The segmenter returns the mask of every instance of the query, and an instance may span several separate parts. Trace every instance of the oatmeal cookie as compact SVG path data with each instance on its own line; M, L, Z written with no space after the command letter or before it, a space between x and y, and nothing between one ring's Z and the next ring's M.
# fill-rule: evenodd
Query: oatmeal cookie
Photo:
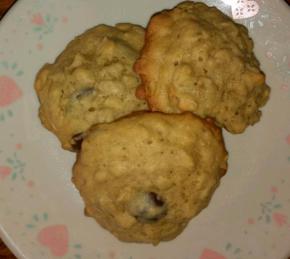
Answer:
M64 149L73 150L77 150L84 132L88 130L91 125L99 123L109 122L135 111L148 109L145 101L138 100L135 96L135 92L136 88L140 82L138 75L133 71L133 65L137 58L144 42L144 29L138 25L126 24L118 24L114 27L103 25L99 25L89 30L77 37L71 42L68 45L53 64L45 64L36 77L35 88L40 101L40 109L39 116L44 126L55 134L61 142Z
M108 230L121 240L129 242L141 242L157 244L161 241L170 240L176 237L186 226L189 221L207 206L213 193L227 169L227 155L220 129L210 122L203 120L189 112L182 114L170 114L139 112L108 124L100 124L92 128L84 139L81 150L73 169L73 180L85 202L85 210L87 215L96 219L99 224Z
M165 10L154 15L149 22L145 35L145 44L140 56L135 65L135 70L141 77L142 83L137 91L138 97L147 99L149 105L153 111L160 111L168 113L179 113L185 111L190 111L204 118L213 118L218 125L224 127L232 133L242 133L248 125L252 125L258 121L261 115L260 109L268 100L270 91L265 82L265 77L253 52L253 42L244 26L236 23L216 8L208 6L202 3L187 1L181 3L171 10Z

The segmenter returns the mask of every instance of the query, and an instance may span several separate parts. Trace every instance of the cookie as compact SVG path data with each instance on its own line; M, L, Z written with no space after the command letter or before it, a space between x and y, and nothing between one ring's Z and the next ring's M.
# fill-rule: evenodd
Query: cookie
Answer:
M165 10L154 15L149 22L145 35L145 44L140 56L135 65L135 70L141 77L142 83L136 94L141 98L145 98L153 111L160 111L168 113L178 113L186 111L190 111L204 118L213 118L218 125L224 127L232 133L241 133L249 126L259 121L261 114L260 108L268 101L270 91L265 82L265 77L253 52L253 42L244 26L236 23L216 8L204 4L189 1L181 3L171 10Z
M138 76L133 70L133 65L137 58L144 42L144 29L138 25L126 24L118 24L114 27L103 25L99 25L89 30L77 37L71 42L68 45L53 64L45 64L36 77L35 88L40 101L40 106L39 115L43 125L58 137L64 149L75 150L79 148L79 145L84 133L94 124L99 123L109 122L135 111L148 109L145 101L138 100L135 96L136 87L141 83Z
M141 242L157 244L161 241L170 240L176 237L186 226L189 221L207 206L213 193L219 184L221 177L225 174L227 167L227 156L221 132L214 124L201 119L189 112L182 114L170 114L139 112L111 123L98 125L91 129L84 139L81 150L73 169L73 181L84 200L86 215L94 218L101 225L122 241L133 242Z

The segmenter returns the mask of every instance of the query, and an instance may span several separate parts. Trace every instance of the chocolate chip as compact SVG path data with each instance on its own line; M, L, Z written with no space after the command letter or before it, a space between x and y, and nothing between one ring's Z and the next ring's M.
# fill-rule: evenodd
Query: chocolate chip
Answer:
M81 145L84 137L84 133L77 133L79 134L75 134L72 138L72 144L71 144L74 151L79 151L81 149Z
M139 192L141 193L137 193L135 197L133 198L129 204L128 209L130 214L134 216L139 222L146 223L152 223L156 222L162 218L167 214L167 208L166 204L164 200L161 196L154 192Z
M156 206L161 207L164 205L164 201L162 200L160 196L159 197L156 193L152 192L148 192L150 193L148 194L150 198L154 203Z

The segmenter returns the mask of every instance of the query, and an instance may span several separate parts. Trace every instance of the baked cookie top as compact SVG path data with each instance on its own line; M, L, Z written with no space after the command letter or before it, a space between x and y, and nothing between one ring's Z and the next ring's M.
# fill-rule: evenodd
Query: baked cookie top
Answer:
M135 111L147 109L147 105L144 101L138 100L135 96L135 92L136 88L140 82L138 75L133 71L133 65L137 58L144 42L144 29L137 25L122 23L113 27L105 25L99 25L85 32L70 42L53 64L45 64L36 77L35 88L40 101L40 119L45 127L56 134L62 144L63 148L71 150L77 149L78 143L81 138L83 133L92 125L98 123L110 122L120 117Z
M253 43L245 27L234 22L215 7L209 7L205 4L187 1L181 3L171 10L165 10L154 15L149 22L145 36L145 45L135 65L135 70L141 77L142 83L136 94L141 98L145 98L153 111L160 111L168 113L179 113L185 111L190 111L204 118L209 117L214 119L216 123L233 133L242 133L246 127L258 121L261 115L259 108L265 104L269 97L270 89L265 83L265 77L253 52Z
M170 114L139 112L108 124L100 124L91 129L83 141L81 150L73 169L73 180L85 202L87 215L95 218L102 226L110 231L121 240L132 242L143 242L156 244L163 240L171 240L182 231L190 219L201 211L208 203L221 178L225 174L227 167L227 155L220 129L213 124L197 117L191 113L179 114Z

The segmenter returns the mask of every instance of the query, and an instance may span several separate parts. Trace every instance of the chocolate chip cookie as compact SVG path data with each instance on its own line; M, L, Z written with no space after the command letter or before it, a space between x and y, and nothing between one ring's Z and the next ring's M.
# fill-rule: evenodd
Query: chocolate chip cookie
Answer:
M265 77L253 52L253 42L244 26L236 23L216 8L208 6L202 3L195 3L191 1L181 3L171 10L165 10L154 15L149 22L145 35L145 45L135 66L135 70L141 77L142 83L136 94L141 98L145 98L153 111L160 111L168 113L179 113L185 111L190 111L204 118L213 118L218 125L224 127L232 133L242 133L248 125L252 125L260 119L261 113L260 109L268 100L270 91L265 82Z
M161 241L170 240L176 237L185 227L192 217L196 216L201 210L207 206L212 195L226 171L227 167L227 154L220 129L210 122L203 120L189 112L184 114L169 114L140 112L107 124L100 124L92 128L83 140L82 147L73 169L73 180L85 202L85 210L87 215L96 219L99 224L108 230L121 240L129 242L141 242L157 244Z
M135 96L135 92L136 88L140 82L138 75L133 71L133 65L137 58L144 42L144 29L137 25L127 24L118 24L114 27L105 25L99 25L89 30L77 37L71 42L68 45L53 64L45 64L36 77L35 88L40 101L40 108L39 115L43 125L57 136L61 142L63 148L70 150L77 150L84 134L93 124L100 123L109 122L135 111L147 109L147 105L144 101L138 100Z

